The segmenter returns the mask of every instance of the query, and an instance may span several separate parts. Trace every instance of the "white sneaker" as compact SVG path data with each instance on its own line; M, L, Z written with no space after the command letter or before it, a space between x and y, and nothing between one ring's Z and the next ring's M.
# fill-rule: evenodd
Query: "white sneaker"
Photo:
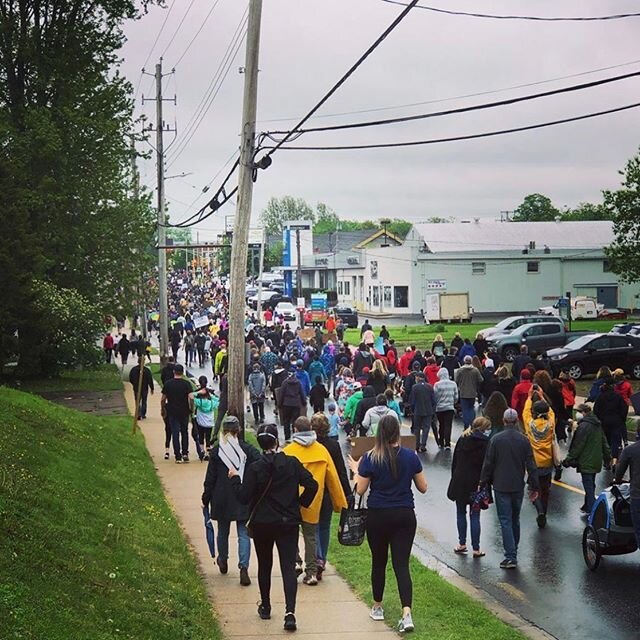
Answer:
M370 618L376 621L384 621L384 611L382 607L380 606L373 606L370 611Z
M413 632L414 630L414 624L412 618L411 613L407 613L409 614L404 615L399 622L398 626L398 630L400 633Z

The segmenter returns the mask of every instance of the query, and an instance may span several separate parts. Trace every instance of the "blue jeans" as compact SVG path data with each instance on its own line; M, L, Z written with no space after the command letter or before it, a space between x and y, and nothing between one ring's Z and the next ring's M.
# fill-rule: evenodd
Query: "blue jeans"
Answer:
M516 492L504 492L494 491L496 507L501 528L505 559L517 562L517 552L520 536L520 512L524 495L524 489Z
M466 545L467 531L467 510L469 507L469 516L471 539L472 547L474 551L479 551L480 547L480 511L475 511L471 510L469 505L460 501L456 501L457 517L457 525L459 541L459 545Z
M595 481L596 473L581 473L582 483L584 488L585 494L584 509L590 513L594 504L595 500Z
M147 411L148 389L143 389L140 399L139 412L139 418L146 418Z
M187 416L183 418L169 415L168 420L171 431L175 458L178 460L182 459L182 455L188 455L189 439L188 429L189 417Z
M462 414L462 417L465 429L469 427L475 418L476 417L475 410L475 398L460 398L460 402Z
M325 491L321 507L319 522L316 531L316 554L318 558L323 561L327 560L328 551L330 540L330 532L333 509L331 499L329 493Z
M236 525L238 538L238 555L239 559L238 568L248 568L250 559L251 543L246 527L245 521L236 521ZM224 560L228 559L229 552L228 545L231 523L231 521L225 520L217 520L218 531L217 536L218 556Z
M632 521L634 526L636 539L639 550L640 548L640 498L631 498L630 502L631 512Z

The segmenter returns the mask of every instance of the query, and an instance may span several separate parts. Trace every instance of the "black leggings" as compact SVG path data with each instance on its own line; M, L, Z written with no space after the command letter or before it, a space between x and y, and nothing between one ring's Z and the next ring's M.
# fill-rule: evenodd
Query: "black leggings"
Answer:
M253 540L258 562L258 579L262 606L271 608L270 594L272 565L273 567L273 550L274 542L277 547L284 589L286 613L295 613L297 589L297 578L295 570L299 527L296 525L253 523Z
M382 509L369 509L367 521L367 538L372 556L371 578L373 598L375 602L382 602L385 588L385 575L388 558L389 546L391 549L392 563L397 583L402 607L412 607L412 583L409 568L409 561L411 550L417 527L415 513L412 508L384 508Z

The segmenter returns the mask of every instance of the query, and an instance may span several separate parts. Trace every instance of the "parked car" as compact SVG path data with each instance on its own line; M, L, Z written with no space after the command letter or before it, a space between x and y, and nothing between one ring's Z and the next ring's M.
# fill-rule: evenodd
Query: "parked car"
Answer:
M278 295L277 292L266 289L262 289L261 295L261 299L263 308L266 308L264 303L270 301L273 296ZM258 300L258 290L256 289L254 294L248 297L247 301L247 305L252 309L257 310Z
M293 304L292 298L284 295L276 291L272 291L270 296L266 297L265 298L262 303L262 309L265 310L268 308L274 309L279 304L283 302L291 303Z
M485 329L480 332L485 339L500 334L507 334L519 327L525 324L531 324L544 322L547 323L555 321L564 326L564 319L546 315L519 315L517 316L509 316L498 323L493 327Z
M572 320L585 319L596 319L600 311L604 310L604 304L598 303L595 299L584 296L577 296L571 299L571 316ZM560 300L552 306L540 307L538 310L538 314L553 316L560 316Z
M282 316L285 322L297 322L299 318L299 315L297 310L293 303L284 301L282 301L276 305L274 310L274 314L278 316Z
M564 324L556 321L523 324L507 334L495 335L488 339L489 349L500 353L504 360L512 362L519 353L521 345L527 345L530 352L543 353L553 348L563 346L576 337L584 335L588 332L581 331L577 332L566 332Z
M342 319L344 324L349 328L356 328L359 326L358 315L357 311L351 307L341 306L337 306L329 309L329 311L335 316Z
M633 323L621 323L613 326L610 333L614 333L624 335L631 332L635 328L640 328L640 326Z
M552 349L547 352L550 359L553 372L555 376L562 370L566 370L572 378L579 379L585 374L596 373L600 367L606 365L611 369L620 368L636 379L640 379L640 337L613 333L605 334L596 334L592 333L576 339L561 348Z
M627 318L627 312L616 308L606 308L599 311L598 315L598 319L619 320L623 320Z

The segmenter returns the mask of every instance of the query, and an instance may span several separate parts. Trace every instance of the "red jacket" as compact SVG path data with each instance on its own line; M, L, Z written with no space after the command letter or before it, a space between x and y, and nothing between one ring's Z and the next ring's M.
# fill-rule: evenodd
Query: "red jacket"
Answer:
M521 380L521 381L514 387L511 400L511 407L516 410L521 421L522 421L522 416L525 404L528 398L528 393L532 386L532 380Z
M107 335L106 335L103 341L103 348L106 349L113 349L114 345L114 340L113 335L109 334Z
M630 399L633 394L633 390L631 384L627 380L623 380L618 383L614 385L614 391L624 399L627 405L632 404Z
M414 355L414 351L406 352L399 358L397 368L399 374L403 379L409 374L411 365Z
M438 373L440 369L440 366L436 364L430 364L425 367L423 372L426 377L427 383L433 386L439 381Z
M575 403L576 391L576 386L574 381L571 379L562 382L562 395L564 400L565 408L573 407Z

